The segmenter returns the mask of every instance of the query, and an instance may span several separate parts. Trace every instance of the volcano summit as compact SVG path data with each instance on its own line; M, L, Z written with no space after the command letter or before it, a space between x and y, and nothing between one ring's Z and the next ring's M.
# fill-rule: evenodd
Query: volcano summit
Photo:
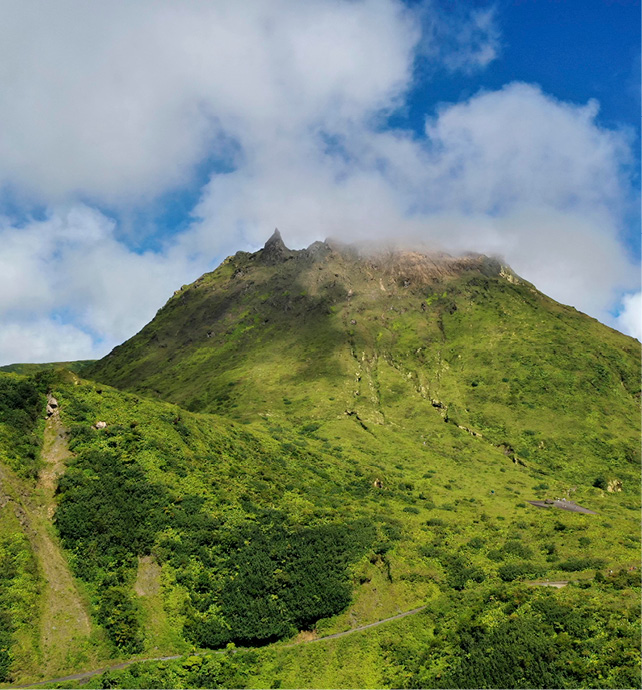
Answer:
M260 251L229 256L216 270L179 289L141 331L97 363L24 375L0 373L4 405L0 419L2 504L12 506L0 524L0 611L16 610L1 640L0 671L5 679L30 681L110 665L109 658L150 660L91 682L119 687L631 687L639 680L640 343L542 294L496 258L383 248L367 251L330 240L294 252L276 232ZM57 572L69 585L60 599L38 543L56 554ZM66 612L67 655L63 661L48 624ZM43 431L47 394L58 402L55 424ZM230 644L253 649L227 654L212 653ZM157 657L181 655L191 648L197 655L160 663ZM86 627L76 630L70 611L81 612Z

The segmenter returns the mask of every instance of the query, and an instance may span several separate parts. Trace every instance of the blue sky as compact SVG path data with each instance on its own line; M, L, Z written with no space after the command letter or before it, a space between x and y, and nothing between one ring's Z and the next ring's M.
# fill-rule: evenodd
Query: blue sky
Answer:
M349 241L397 241L453 251L497 253L545 293L640 338L640 3L588 0L500 0L494 2L431 0L274 0L270 3L118 1L91 5L75 0L46 4L26 0L0 9L0 271L6 283L0 294L0 363L98 357L142 327L177 287L217 265L229 252L258 249L276 225L295 248L330 235Z
M425 110L434 107L434 89L444 101L458 101L482 89L495 90L515 80L539 84L545 92L563 101L582 104L592 99L599 101L600 108L596 121L606 128L629 128L631 132L635 186L640 186L640 0L506 0L493 4L501 32L499 57L483 70L467 75L449 73L443 70L417 85L409 97L409 113L404 124L421 130ZM640 215L637 203L627 229L627 245L638 261L640 257ZM473 3L485 8L487 3Z

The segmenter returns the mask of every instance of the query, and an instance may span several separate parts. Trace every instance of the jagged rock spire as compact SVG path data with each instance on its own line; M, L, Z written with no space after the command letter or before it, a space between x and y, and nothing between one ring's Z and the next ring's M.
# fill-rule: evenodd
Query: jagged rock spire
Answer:
M276 227L273 233L264 245L264 249L274 246L281 246L284 248L286 248L284 244L279 230Z
M274 232L265 244L261 252L261 261L272 264L284 261L291 257L294 254L285 246L278 228Z

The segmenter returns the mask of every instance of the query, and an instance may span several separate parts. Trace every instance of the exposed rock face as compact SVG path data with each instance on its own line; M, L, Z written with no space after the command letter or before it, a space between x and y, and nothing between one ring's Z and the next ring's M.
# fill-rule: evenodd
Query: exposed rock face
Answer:
M260 262L271 265L281 263L294 257L295 253L288 249L285 245L281 237L279 230L275 229L274 233L267 241L259 255Z
M330 254L332 250L326 242L317 241L313 243L306 249L304 251L312 261L320 260L326 257Z
M622 481L618 479L612 479L608 481L607 488L607 492L622 492Z
M107 423L103 421L99 421L94 424L94 428L97 429L103 429L107 427Z
M46 409L46 417L48 418L52 416L58 407L58 403L57 399L52 396L48 396L48 403Z
M403 288L415 287L432 283L471 271L476 271L487 276L501 276L513 283L524 282L508 267L502 264L499 259L474 253L469 253L459 256L453 256L440 251L417 251L391 247L385 248L374 246L367 248L352 245L330 238L322 242L318 241L301 250L290 250L284 243L279 230L277 228L256 257L259 263L270 265L277 265L293 259L309 261L321 263L330 256L340 257L347 262L355 262L361 266L361 270L379 275L385 282L391 282Z

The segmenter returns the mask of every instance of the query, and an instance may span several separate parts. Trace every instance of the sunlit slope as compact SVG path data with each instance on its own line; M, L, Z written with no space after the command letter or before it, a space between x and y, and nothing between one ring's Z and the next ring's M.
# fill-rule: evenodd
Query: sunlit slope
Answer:
M502 451L509 458L545 472L557 472L572 481L594 483L600 476L636 484L639 461L639 343L568 307L552 301L498 262L478 255L460 258L395 251L368 258L349 248L319 242L300 252L289 252L275 236L260 253L230 256L218 269L177 292L146 328L91 368L88 375L113 385L154 395L194 410L218 412L240 419L284 418L295 424L329 423L347 416L370 430L379 426L410 433L422 444L437 446L454 436L443 423L455 425L460 436L469 434Z
M175 405L62 374L50 375L48 388L58 400L72 455L58 487L53 524L79 587L86 595L96 642L116 659L165 655L236 644L262 646L312 628L321 636L371 623L426 604L427 613L403 624L405 645L378 628L330 644L333 656L322 674L314 669L320 650L300 648L238 661L245 684L297 686L293 678L305 678L305 685L435 683L451 687L470 684L472 669L444 676L443 660L471 648L469 620L481 650L487 643L514 649L511 613L518 608L525 618L518 641L538 663L553 638L569 629L569 645L558 659L579 663L588 649L597 661L568 675L570 687L598 672L625 679L635 672L635 581L592 586L586 617L601 626L584 634L574 618L560 624L556 616L576 616L573 595L534 610L517 583L539 578L570 580L626 569L639 562L639 494L628 481L618 493L594 486L592 481L573 483L564 473L514 461L485 437L475 436L442 417L443 409L425 400L415 385L400 401L393 386L406 386L408 376L390 364L380 370L386 419L379 419L373 402L315 421L276 414L242 422L217 415L190 412ZM29 568L28 545L23 537L24 564L0 583L0 603L14 612L4 678L30 678L21 640L39 636L35 593L22 585ZM526 500L567 495L596 512L593 516L533 507ZM211 675L198 682L184 670L200 668L191 660L176 668L180 682L151 674L160 683L212 686ZM28 457L23 471L20 451L5 459L12 471L33 477L34 463ZM376 673L345 662L346 656L375 663ZM30 387L29 379L5 374L12 385ZM8 538L16 528L11 522L0 524ZM532 648L529 630L544 644ZM126 674L122 685L135 688L136 683ZM38 380L40 396L48 381Z
M17 363L0 366L0 372L21 374L22 375L32 375L38 372L64 368L79 373L89 365L94 363L97 360L80 360L76 361L47 363Z
M176 406L87 382L54 384L73 454L59 486L55 523L75 574L91 594L93 618L120 654L183 650L187 644L216 648L228 642L255 645L289 637L306 628L328 633L379 620L431 601L443 592L473 590L484 582L510 582L516 579L590 577L597 570L627 568L640 557L636 529L640 502L631 490L613 494L592 486L576 488L575 500L599 512L595 515L537 509L524 502L529 498L565 494L570 484L554 476L543 481L532 469L513 462L496 448L442 421L440 443L423 445L410 433L380 425L365 429L345 414L327 427L298 429L273 422L242 424L218 416L190 413ZM107 423L104 429L93 428L98 420Z

